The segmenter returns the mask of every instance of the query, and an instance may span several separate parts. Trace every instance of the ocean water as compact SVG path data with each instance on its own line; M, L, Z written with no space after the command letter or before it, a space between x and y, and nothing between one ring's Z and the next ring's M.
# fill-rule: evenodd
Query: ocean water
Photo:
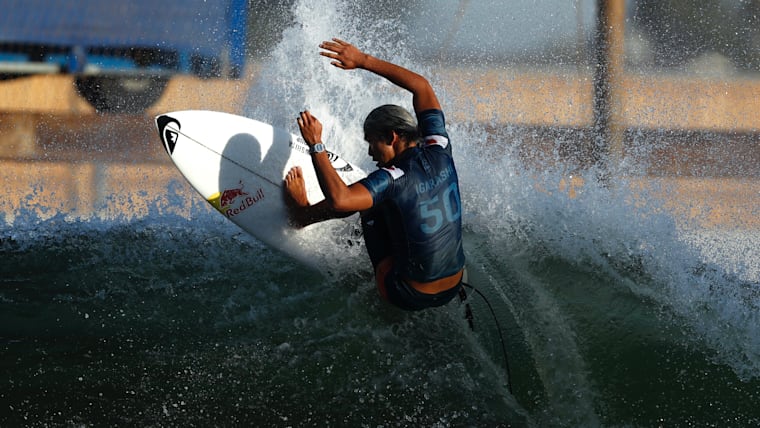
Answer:
M415 313L399 311L379 300L367 260L360 254L317 273L256 241L215 212L198 196L175 183L167 194L147 198L147 210L135 216L70 215L27 206L1 218L0 234L0 426L607 426L752 426L760 424L760 268L757 255L760 233L750 228L704 229L670 213L661 199L667 188L642 189L623 176L599 184L595 170L579 171L557 159L538 168L522 163L513 131L453 120L450 127L462 188L469 282L488 299L469 293L475 329L469 328L463 303L455 301L442 308ZM341 20L350 6L332 2L295 2L293 27L287 28L250 93L245 114L292 129L296 111L309 107L325 124L326 141L346 158L367 162L360 127L364 114L381 102L411 103L407 96L366 73L334 70L316 55L316 42L337 34L393 60L408 61L403 45L385 46L380 35L393 25L350 11L354 19ZM573 195L557 186L572 171L585 182ZM494 140L508 143L494 151Z

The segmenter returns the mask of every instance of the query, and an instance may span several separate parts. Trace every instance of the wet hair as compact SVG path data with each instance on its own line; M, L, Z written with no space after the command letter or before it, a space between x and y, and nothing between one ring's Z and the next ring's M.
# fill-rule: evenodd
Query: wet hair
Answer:
M388 104L380 106L371 111L364 122L364 133L366 138L385 141L391 140L394 131L404 140L408 142L417 142L420 138L420 133L415 118L409 111L402 107Z

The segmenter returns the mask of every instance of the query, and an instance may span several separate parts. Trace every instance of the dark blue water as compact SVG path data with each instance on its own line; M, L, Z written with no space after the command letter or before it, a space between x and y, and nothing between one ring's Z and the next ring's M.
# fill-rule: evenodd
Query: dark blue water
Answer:
M439 421L500 421L513 412L504 393L504 373L470 345L454 304L451 310L409 315L380 304L367 271L358 260L356 271L329 281L297 265L214 218L191 221L161 217L133 223L91 222L57 223L54 219L35 225L34 230L6 229L2 236L1 326L2 354L2 425L66 425L71 424L194 425L250 423L265 425L358 425L375 421L417 421L426 425ZM460 391L463 380L472 387Z
M495 322L483 301L471 294L476 331L466 325L463 305L455 301L443 309L407 314L379 301L364 259L357 259L353 268L327 278L297 265L244 234L220 216L198 204L191 219L153 214L141 220L118 221L17 218L14 226L1 229L0 329L1 359L0 422L4 426L257 424L278 426L351 425L491 426L500 424L553 426L751 425L759 422L756 347L740 340L757 326L747 325L757 304L757 283L736 279L705 263L695 264L690 284L673 284L671 278L654 277L642 253L633 258L601 253L602 263L576 251L568 253L530 231L507 227L489 237L470 229L467 238L471 282L489 298L504 336L514 395L507 392L506 367ZM693 307L700 317L683 314L668 290L688 285L698 287L702 281L712 289L747 289L740 304L719 293ZM698 324L707 316L726 324L708 327ZM744 313L721 314L728 305ZM714 328L724 333L720 338L710 337Z

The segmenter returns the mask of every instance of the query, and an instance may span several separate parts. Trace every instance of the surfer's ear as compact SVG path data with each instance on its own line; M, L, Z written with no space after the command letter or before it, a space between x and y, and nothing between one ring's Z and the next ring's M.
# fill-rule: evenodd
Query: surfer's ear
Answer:
M398 141L403 141L402 137L395 131L391 131L391 138L387 143L387 144L392 146L393 145Z
M388 141L388 145L392 147L399 153L404 150L410 147L415 145L417 141L416 139L410 140L406 136L399 134L395 131L392 131L392 139Z

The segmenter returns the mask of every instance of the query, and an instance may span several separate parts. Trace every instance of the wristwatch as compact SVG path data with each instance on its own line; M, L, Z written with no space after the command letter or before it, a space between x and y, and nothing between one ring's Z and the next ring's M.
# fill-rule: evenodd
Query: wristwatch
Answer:
M318 143L311 146L310 149L309 153L312 154L324 152L326 151L325 147L323 143Z

